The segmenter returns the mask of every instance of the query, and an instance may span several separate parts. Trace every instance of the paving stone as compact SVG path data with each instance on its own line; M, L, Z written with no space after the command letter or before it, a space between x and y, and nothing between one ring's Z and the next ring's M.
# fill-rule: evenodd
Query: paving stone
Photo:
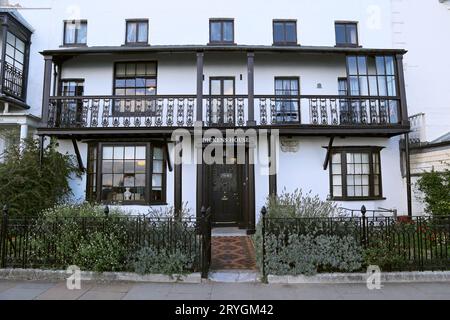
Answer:
M137 284L132 287L128 293L124 296L124 300L161 300L166 299L173 285L174 284Z
M81 283L81 290L71 290L67 289L67 286L65 282L63 282L49 289L37 297L36 300L76 300L82 296L92 288L92 285L85 282Z
M79 298L79 300L121 300L127 294L118 292L98 291L88 291Z
M12 281L0 281L0 293L5 291L11 288L16 286L17 283Z
M33 289L29 288L28 289L20 288L13 287L1 293L0 294L0 300L32 300L36 298L41 294L47 290L48 289L41 289L37 288Z

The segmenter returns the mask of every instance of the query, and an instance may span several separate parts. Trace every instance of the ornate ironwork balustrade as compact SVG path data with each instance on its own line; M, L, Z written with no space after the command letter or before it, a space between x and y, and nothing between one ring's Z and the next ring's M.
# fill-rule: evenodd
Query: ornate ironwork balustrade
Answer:
M400 99L393 97L316 96L254 96L254 119L249 119L249 98L243 94L232 96L204 96L202 102L202 121L208 127L246 127L250 120L255 120L257 126L265 127L328 126L334 127L345 126L387 126L401 124L401 110ZM193 95L174 95L170 96L96 96L74 97L52 97L49 104L47 127L52 128L112 128L193 127L197 119L197 97Z

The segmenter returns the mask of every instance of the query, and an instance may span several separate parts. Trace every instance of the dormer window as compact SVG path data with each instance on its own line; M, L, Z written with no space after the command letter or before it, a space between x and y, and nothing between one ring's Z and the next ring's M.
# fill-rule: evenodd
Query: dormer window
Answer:
M148 45L148 31L149 27L148 20L128 20L126 24L126 45Z
M336 22L335 25L336 41L336 45L339 46L357 46L359 45L357 25L357 22Z
M273 20L273 41L274 45L297 45L297 22L294 20Z
M68 46L73 45L87 45L87 21L82 20L80 21L64 21L64 45Z
M234 44L234 19L210 19L210 44Z

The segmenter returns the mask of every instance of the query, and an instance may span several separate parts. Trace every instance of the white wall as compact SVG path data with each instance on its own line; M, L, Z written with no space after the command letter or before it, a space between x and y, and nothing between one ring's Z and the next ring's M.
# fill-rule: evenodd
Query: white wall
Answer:
M426 141L432 141L450 131L450 92L449 87L450 59L449 55L450 49L450 43L448 35L450 28L450 12L448 3L441 3L437 0L428 1L418 0L392 0L393 20L393 47L404 48L409 51L404 58L407 96L410 115L424 112L426 116Z

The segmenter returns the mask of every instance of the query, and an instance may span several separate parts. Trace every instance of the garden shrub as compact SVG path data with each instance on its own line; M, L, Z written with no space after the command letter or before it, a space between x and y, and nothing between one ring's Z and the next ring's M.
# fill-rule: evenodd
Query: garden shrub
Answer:
M4 157L4 162L0 164L0 204L9 206L9 213L11 217L35 216L44 210L52 207L67 200L71 193L71 189L69 185L69 179L80 172L78 168L75 164L74 158L68 155L64 155L58 152L56 140L52 139L49 145L44 149L42 165L40 161L39 141L30 138L22 142L24 147L23 151L19 143L14 143L9 146L5 152Z
M284 192L276 197L270 197L267 201L267 217L271 219L271 229L266 232L266 253L265 260L267 273L277 275L312 275L318 272L335 271L350 272L361 269L362 263L362 248L350 232L355 232L351 227L341 230L339 224L333 224L333 232L321 223L324 218L339 217L343 215L340 209L334 202L323 201L317 196L312 196L311 192L305 195L299 188L292 193ZM254 240L258 265L262 266L262 220L258 224Z
M124 268L128 248L126 242L127 230L128 226L125 213L113 208L106 219L103 207L85 203L80 205L62 205L45 211L36 221L35 235L31 234L31 239L34 239L32 256L35 263L42 263L57 268L62 266L77 265L83 270L94 271L118 271ZM46 257L45 251L50 245L51 251L57 253L57 260L51 261L42 261L42 257Z
M182 251L181 249L177 248L172 251L166 248L158 250L152 247L147 247L138 251L132 258L131 264L134 272L144 275L147 274L165 274L170 276L177 275L182 275L192 271L194 262L191 256Z
M424 194L423 199L426 205L425 210L429 213L435 216L446 216L450 215L450 170L446 170L442 172L437 172L435 171L424 173L421 177L417 182L418 188Z
M267 199L267 218L324 218L340 216L342 215L341 210L334 202L321 200L318 195L313 196L311 191L305 195L301 189L297 189L292 193L287 193L285 189L282 194L277 196L272 196Z
M362 250L361 246L357 244L352 236L342 237L321 235L316 237L309 235L299 235L293 234L289 236L287 242L284 237L278 237L274 235L269 235L266 240L266 270L268 274L279 275L313 275L319 272L352 272L361 269L362 263Z

